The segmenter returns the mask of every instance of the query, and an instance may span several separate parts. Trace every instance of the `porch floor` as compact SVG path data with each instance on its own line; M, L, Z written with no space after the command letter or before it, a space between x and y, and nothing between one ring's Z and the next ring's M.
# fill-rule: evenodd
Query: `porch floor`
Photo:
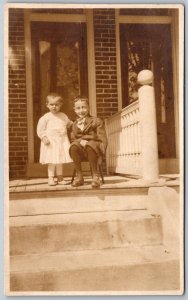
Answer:
M91 189L91 176L85 176L84 178L85 182L83 186L77 187L71 187L71 177L66 177L67 184L65 185L48 186L48 182L47 178L20 179L16 180L10 180L9 185L9 189L10 193L29 192L52 191L52 190L56 191L67 190L87 190ZM123 176L119 175L107 176L104 177L105 183L101 185L100 189L133 188L147 187L156 186L179 186L180 182L179 178L179 174L168 174L166 175L160 175L158 181L154 182L149 182L142 179L131 176Z

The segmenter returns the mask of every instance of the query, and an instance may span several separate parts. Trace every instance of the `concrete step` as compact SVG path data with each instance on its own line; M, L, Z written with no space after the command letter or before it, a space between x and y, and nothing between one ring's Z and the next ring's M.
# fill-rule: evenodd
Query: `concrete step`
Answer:
M10 218L10 251L11 255L35 253L60 252L70 250L99 249L103 249L115 247L124 247L133 244L160 244L163 240L163 236L160 216L150 215L148 214L147 210L137 210L132 211L108 211L84 213L55 214L49 215L21 216Z
M100 197L104 197L110 195L121 195L125 196L140 195L147 195L148 193L149 186L145 187L137 184L128 186L125 186L124 180L121 181L117 180L117 183L112 182L112 183L101 185L101 188L91 189L91 180L83 186L77 187L73 187L70 185L57 185L52 187L47 185L47 179L45 184L45 182L43 182L29 185L31 184L22 183L17 186L11 186L10 189L12 189L10 193L10 200L27 199L50 198L62 197L60 198L67 197L73 197L78 196L76 197L99 195Z
M148 191L145 189L139 191L136 189L131 189L127 190L126 189L122 190L111 190L69 191L62 191L42 192L38 193L34 192L26 193L16 193L10 195L11 199L10 204L10 216L28 216L45 214L68 213L93 212L128 210L146 209L148 201Z
M163 246L136 246L120 249L96 250L86 251L66 252L45 254L25 255L11 256L10 263L10 271L11 275L10 286L10 291L32 292L40 291L47 292L59 291L71 293L71 291L92 292L96 291L100 292L119 291L143 292L158 291L178 291L180 288L180 276L178 254L171 251Z

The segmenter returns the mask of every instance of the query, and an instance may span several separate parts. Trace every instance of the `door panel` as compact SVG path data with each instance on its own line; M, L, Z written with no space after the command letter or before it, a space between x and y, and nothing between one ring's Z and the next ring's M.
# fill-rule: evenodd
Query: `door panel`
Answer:
M154 75L154 82L156 105L157 123L158 145L159 158L172 158L176 157L175 146L175 131L174 108L173 83L172 64L171 30L170 25L134 24L120 24L120 31L121 68L122 76L122 106L125 107L138 98L138 92L137 76L140 71L144 69L149 69L153 71Z
M36 128L39 118L48 111L46 107L46 96L51 92L56 92L61 94L64 100L64 102L62 110L68 115L70 119L74 119L75 115L73 109L73 98L80 94L88 96L88 82L87 59L87 47L86 24L78 23L63 23L41 22L32 22L31 26L32 48L32 66L33 88L33 100L34 122L34 130L35 134L34 141L35 145L34 150L35 163L39 161L39 155L40 141L36 134Z

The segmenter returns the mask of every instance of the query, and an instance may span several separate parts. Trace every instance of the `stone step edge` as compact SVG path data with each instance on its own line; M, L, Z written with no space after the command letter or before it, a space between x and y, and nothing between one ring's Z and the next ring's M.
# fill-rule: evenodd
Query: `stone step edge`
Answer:
M148 213L149 212L145 209L137 210L137 215L135 211L118 211L96 212L86 212L66 214L62 214L42 215L26 216L10 217L9 224L10 227L34 226L48 226L53 225L64 224L68 226L68 224L81 224L85 223L85 224L101 222L115 222L119 221L126 222L138 220L138 221L146 219L160 218L160 215L155 216Z
M178 261L179 257L178 253L172 252L168 249L162 245L158 246L138 246L122 248L117 248L101 250L90 250L52 253L48 254L17 255L10 257L10 273L29 273L53 271L64 271L79 270L91 268L118 267L122 267L134 265L140 265L154 263L160 263L170 261Z
M146 209L149 197L145 195L137 195L131 196L126 198L119 195L115 197L108 195L102 196L104 197L90 196L86 197L82 197L78 198L74 197L56 198L44 198L24 200L25 199L19 200L20 199L10 201L9 216L18 216L46 214L61 213L72 213L91 212L112 211L129 210Z
M92 188L86 189L81 189L77 188L73 189L62 189L62 188L58 190L53 189L36 191L22 191L18 192L14 191L15 192L10 192L9 196L10 200L23 199L31 199L40 197L41 198L46 197L44 198L59 197L61 196L66 197L71 197L69 196L76 197L85 197L89 194L90 195L115 195L120 195L127 196L135 195L147 195L148 193L148 187L120 187L118 188L114 187L116 188L90 189Z

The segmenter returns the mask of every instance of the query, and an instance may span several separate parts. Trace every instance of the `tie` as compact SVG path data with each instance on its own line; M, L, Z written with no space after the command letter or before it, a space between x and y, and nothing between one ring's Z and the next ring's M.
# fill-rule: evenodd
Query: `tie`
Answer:
M77 121L77 127L81 129L82 132L84 128L85 118L86 117L81 117L83 118L79 118Z

